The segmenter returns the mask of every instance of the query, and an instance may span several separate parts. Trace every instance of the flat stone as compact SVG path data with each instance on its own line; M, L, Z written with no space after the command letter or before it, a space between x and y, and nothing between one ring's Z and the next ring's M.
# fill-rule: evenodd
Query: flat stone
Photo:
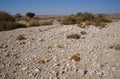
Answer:
M38 72L40 72L40 70L41 69L37 68L33 71Z

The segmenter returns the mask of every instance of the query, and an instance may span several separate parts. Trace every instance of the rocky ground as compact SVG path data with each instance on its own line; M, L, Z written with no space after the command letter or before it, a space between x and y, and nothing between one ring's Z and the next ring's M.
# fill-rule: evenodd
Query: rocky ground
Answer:
M111 45L116 44L120 44L120 22L115 22L108 24L107 27L101 29L97 27L92 26L85 28L80 28L75 25L65 25L61 26L57 25L47 26L34 27L26 28L22 28L9 31L4 31L0 32L0 79L120 79L120 50L118 50L114 49ZM71 34L76 34L80 35L80 39L68 39L66 36ZM22 40L18 39L19 34L20 35L22 35L26 38Z

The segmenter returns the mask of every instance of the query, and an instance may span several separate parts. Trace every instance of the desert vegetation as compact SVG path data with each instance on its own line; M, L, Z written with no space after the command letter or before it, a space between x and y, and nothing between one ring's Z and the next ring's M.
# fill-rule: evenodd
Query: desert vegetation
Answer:
M35 15L35 13L29 12L25 14L27 15L26 16L30 18L33 18Z
M18 40L25 40L26 38L22 35L21 34L15 39Z
M101 78L105 79L110 78L109 76L111 75L116 76L119 72L118 66L120 66L119 59L120 44L119 40L120 36L120 22L115 22L108 24L105 28L101 29L97 26L93 26L95 21L96 22L101 23L101 22L106 23L108 22L104 16L100 15L95 15L86 13L86 14L83 14L71 15L72 18L69 18L69 16L50 17L33 16L35 17L31 18L24 16L21 17L21 14L16 14L15 16L9 15L12 16L13 20L1 21L1 23L4 22L11 28L12 28L14 24L22 24L22 23L28 27L29 28L16 29L18 30L4 31L0 32L0 49L1 53L0 57L1 61L0 65L2 70L0 74L0 79L20 79L18 78L27 79L40 79L62 79L60 78L66 79L70 79L70 76L74 76L71 79L77 78L78 79L93 79L93 78L97 79ZM69 24L71 25L60 25L61 20L67 20L63 18L65 18L70 19L70 23L68 19L66 23L67 24L71 23ZM84 15L84 19L80 18L80 16L82 16ZM52 23L55 25L53 25L47 26ZM8 24L13 22L13 25ZM90 17L92 18L87 18L86 16ZM15 19L19 17L19 20ZM119 79L119 74L118 78L115 79ZM76 73L73 75L71 74ZM76 26L79 25L79 27ZM114 72L111 71L114 70ZM7 25L2 25L5 26Z
M72 34L65 36L69 39L79 39L80 37L80 35L76 34Z
M76 54L71 56L70 58L71 59L69 60L80 61L80 54L76 53Z
M21 15L23 14L18 13L14 16L13 16L8 13L1 11L0 14L0 31L5 30L9 30L22 27L28 27L26 26L30 27L37 26L49 25L53 25L54 22L57 22L62 25L66 25L77 24L78 27L83 28L84 28L90 25L93 25L97 27L105 27L106 23L112 22L112 21L106 18L102 15L101 14L97 15L95 15L91 13L85 12L86 13L81 13L81 12L67 16L57 16L49 17L51 16L44 17L36 16L35 13L31 12L27 12L25 16Z
M120 50L120 44L118 43L119 44L115 44L109 45L109 48L117 50Z
M39 59L41 60L37 60L36 63L37 64L45 64L45 60Z
M94 25L98 27L105 27L106 23L112 22L112 21L106 18L102 15L101 14L97 15L95 15L91 13L86 12L84 13L79 12L79 13L68 16L64 16L61 20L59 20L61 24L69 25L70 24L77 24L79 27L84 28L89 25Z
M23 24L17 23L15 22L15 18L13 16L8 13L1 11L0 12L0 31L7 30L9 30L17 28L25 27L25 25Z

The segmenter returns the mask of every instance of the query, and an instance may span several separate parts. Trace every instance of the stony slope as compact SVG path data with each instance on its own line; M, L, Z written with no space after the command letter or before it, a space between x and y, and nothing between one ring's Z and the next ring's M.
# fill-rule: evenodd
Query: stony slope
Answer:
M107 25L107 27L102 29L92 26L85 28L80 28L75 25L57 26L56 25L50 26L33 27L29 28L24 28L8 31L4 31L0 32L0 79L120 79L120 52L119 50L111 49L109 46L113 44L120 44L120 22L114 22L112 23ZM77 34L81 36L80 39L67 39L66 36L70 34ZM70 57L77 54L80 57L80 61L78 61L70 60ZM16 40L16 39L21 33L26 39L24 40ZM83 35L79 32L84 31L88 34Z

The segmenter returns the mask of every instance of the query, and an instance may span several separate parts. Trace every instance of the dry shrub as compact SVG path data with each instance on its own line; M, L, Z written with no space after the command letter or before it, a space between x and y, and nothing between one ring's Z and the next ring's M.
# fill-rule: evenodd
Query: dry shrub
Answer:
M38 64L45 64L45 60L39 60L35 62Z
M0 23L0 31L7 30L15 29L16 27L16 23L12 22L7 22L3 21L1 22Z
M88 34L84 31L79 32L83 35Z
M71 56L70 59L70 60L79 61L80 61L80 54L77 53L77 54Z
M28 26L31 27L35 26L39 26L39 21L37 20L32 20L28 22Z
M112 44L114 45L109 45L109 48L117 50L120 50L120 44Z
M8 13L0 11L0 31L9 30L16 29L17 28L26 27L24 24L16 23L14 17Z
M81 28L86 28L86 26L81 23L77 24L77 26Z
M75 24L76 22L76 20L74 16L67 16L63 17L60 21L60 23L66 25Z
M70 39L79 39L80 37L80 35L76 34L70 34L72 35L67 35L67 38Z
M64 48L64 46L60 44L58 44L57 47L60 48Z
M114 44L114 49L116 50L120 50L120 44L116 44L115 46Z
M106 23L112 22L112 21L106 18L102 15L96 15L98 16L91 14L93 13L89 13L85 12L86 13L80 13L74 14L70 16L66 16L59 18L59 20L58 21L62 24L67 25L72 24L76 24L79 26L77 27L84 28L85 28L85 27L90 25L94 25L98 27L105 27Z
M48 25L52 25L54 23L52 21L48 20L40 20L39 22L39 26Z
M98 15L94 18L95 19L91 21L91 25L95 25L97 27L101 27L102 28L106 26L106 23L112 22L112 21L107 19L102 15Z
M22 35L21 34L15 39L18 40L25 40L26 38Z
M50 53L51 53L52 47L53 46L48 46L47 48L47 52Z
M0 22L0 31L8 30L12 30L13 29L26 27L26 25L18 23L12 22L11 22L4 21Z
M6 12L0 11L0 21L4 21L15 22L15 20L13 16Z
M19 62L15 63L15 66L17 66L21 65L21 63L17 63Z

